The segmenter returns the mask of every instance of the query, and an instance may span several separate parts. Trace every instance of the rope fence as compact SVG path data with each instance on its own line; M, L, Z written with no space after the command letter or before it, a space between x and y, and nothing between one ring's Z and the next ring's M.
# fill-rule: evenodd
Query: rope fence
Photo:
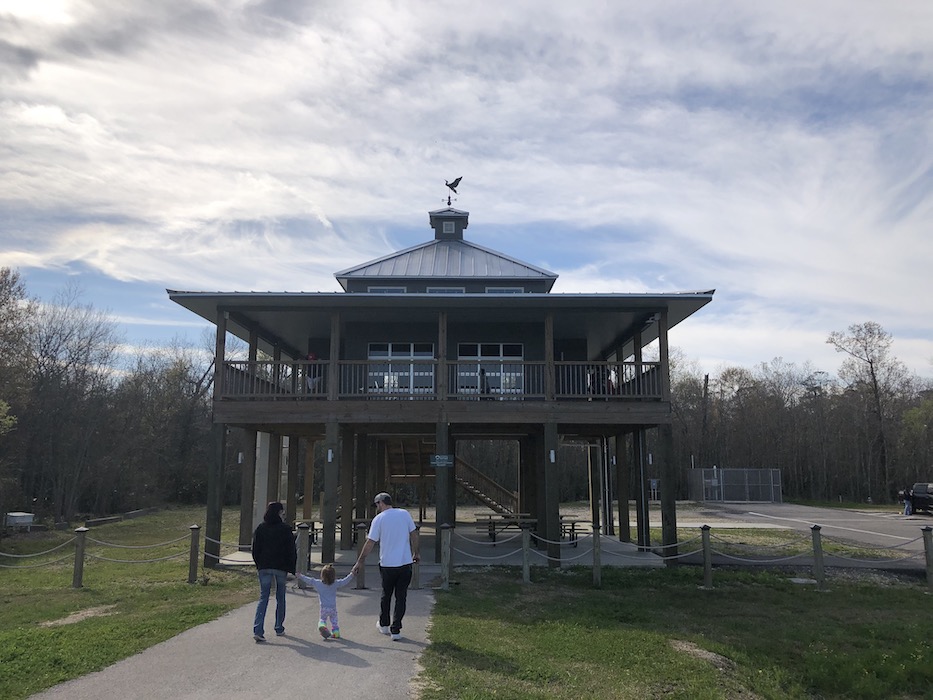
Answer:
M639 545L639 552L630 553L605 550L598 526L590 533L581 533L571 541L552 540L539 536L526 527L512 537L495 541L483 541L457 534L461 546L453 546L454 526L440 525L441 549L441 589L448 588L455 555L462 563L497 562L520 555L522 560L523 582L530 583L531 553L554 567L592 557L593 586L600 586L603 556L619 559L644 559L646 550L657 554L665 564L702 554L705 588L712 588L713 557L730 562L755 565L780 564L810 560L814 579L821 589L825 589L825 557L820 525L811 526L811 545L809 550L778 557L741 556L722 547L761 551L772 551L801 545L802 539L767 547L733 542L711 534L710 526L702 525L699 536L666 545ZM0 561L13 560L10 564L0 563L0 569L30 569L56 565L73 558L74 565L72 587L82 588L85 561L89 559L124 564L151 564L189 556L188 583L197 582L200 551L200 525L190 525L190 535L150 545L128 545L100 540L89 536L87 527L76 528L74 537L47 550L30 554L0 553ZM879 558L860 557L835 551L844 548L859 551L867 548L827 539L835 549L830 555L833 562L843 561L870 566L924 559L928 589L933 593L933 526L924 526L920 537L892 546L871 548L872 552L887 551L899 556ZM188 547L168 554L141 559L114 558L86 550L89 543L101 548L113 548L139 551L176 546L188 538ZM221 563L220 547L244 552L244 545L225 542L205 536L204 560ZM307 523L298 526L299 567L306 571L308 558ZM30 563L16 561L46 557L69 546L74 545L73 554ZM585 541L591 541L571 557L561 555L561 547L576 546ZM908 552L903 548L923 539L923 552ZM476 547L498 547L495 554L478 555ZM501 547L520 538L521 543L505 552ZM699 549L680 550L698 540L702 541ZM359 537L360 546L366 538ZM718 548L712 547L715 539Z
M487 542L455 533L455 527L443 524L440 529L441 539L441 589L447 589L449 583L455 555L459 556L461 564L499 561L522 554L523 583L530 583L530 562L532 554L552 565L559 566L592 557L593 579L595 587L601 584L602 555L624 559L644 559L644 553L628 553L602 550L599 528L594 528L592 533L581 533L572 543L547 539L532 532L527 528L507 540ZM725 538L712 535L710 526L704 524L700 529L700 535L666 545L649 545L643 548L657 554L665 564L702 555L704 574L704 588L712 588L713 555L725 561L743 564L766 565L811 561L813 576L820 589L825 589L825 559L823 547L824 542L819 525L812 525L809 551L789 553L785 556L762 556L761 553L774 553L792 547L800 547L806 542L805 538L794 538L787 542L774 545L757 545L733 542ZM920 537L891 546L870 548L872 552L887 551L899 556L876 558L852 556L835 551L830 555L833 561L850 562L869 566L924 559L928 589L933 593L933 527L924 526ZM492 556L478 554L453 545L453 536L473 546L497 546L521 536L521 546ZM560 547L577 544L586 539L592 539L592 545L571 557L560 555ZM757 552L759 556L741 556L722 548L723 546ZM858 551L867 548L840 541L833 541L834 548L848 548ZM908 552L904 548L923 539L924 552ZM701 546L685 552L680 550L700 540ZM714 548L711 542L715 539L719 548Z

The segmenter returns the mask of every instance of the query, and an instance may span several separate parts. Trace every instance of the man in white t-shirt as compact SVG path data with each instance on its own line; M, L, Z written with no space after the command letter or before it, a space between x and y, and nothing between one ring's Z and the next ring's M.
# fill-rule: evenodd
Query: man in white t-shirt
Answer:
M366 558L378 541L382 583L382 592L380 614L377 624L380 633L390 635L393 641L401 639L402 620L406 610L408 587L412 578L412 564L420 560L418 531L408 510L393 508L391 496L383 491L373 499L378 512L371 524L367 538L352 572L356 575L365 562ZM395 598L394 612L390 610L393 594Z

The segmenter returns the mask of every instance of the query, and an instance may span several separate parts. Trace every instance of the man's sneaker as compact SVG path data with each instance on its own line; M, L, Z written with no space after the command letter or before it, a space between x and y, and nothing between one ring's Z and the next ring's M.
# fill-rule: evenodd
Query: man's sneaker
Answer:
M394 641L398 641L402 639L401 634L399 633L392 633L391 636L391 640Z
M285 634L285 630L283 629L280 631L276 630L278 631L275 632L276 636L282 636Z
M261 634L254 634L254 639L256 643L261 643L266 641L264 636Z
M390 634L390 630L389 626L381 626L377 620L377 625L376 625L378 630L381 634L388 635Z
M340 639L341 635L339 629L334 629L331 635L333 639Z
M327 639L331 637L331 633L326 626L322 625L318 628L322 638Z

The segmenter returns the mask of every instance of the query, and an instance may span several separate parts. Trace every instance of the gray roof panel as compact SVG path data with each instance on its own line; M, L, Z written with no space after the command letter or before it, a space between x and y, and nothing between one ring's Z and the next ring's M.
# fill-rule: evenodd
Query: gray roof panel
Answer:
M558 279L556 274L464 240L433 240L357 266L335 273L337 280L353 278L379 279L425 277L452 279Z

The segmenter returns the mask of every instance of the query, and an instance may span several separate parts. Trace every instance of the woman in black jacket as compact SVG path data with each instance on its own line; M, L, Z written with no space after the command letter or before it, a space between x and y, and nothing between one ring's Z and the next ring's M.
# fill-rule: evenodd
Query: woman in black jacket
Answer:
M280 636L284 634L286 578L288 573L296 573L297 553L295 539L290 527L282 520L283 504L277 501L268 504L263 520L255 530L252 543L252 557L258 572L260 587L260 596L254 619L253 634L255 642L264 642L264 621L273 582L276 588L275 633Z

